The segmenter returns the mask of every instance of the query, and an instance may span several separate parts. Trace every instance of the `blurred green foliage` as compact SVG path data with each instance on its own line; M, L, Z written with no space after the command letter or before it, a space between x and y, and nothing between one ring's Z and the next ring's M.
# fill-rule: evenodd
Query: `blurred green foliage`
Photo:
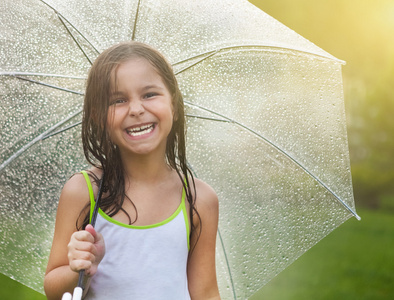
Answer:
M5 300L45 300L46 298L45 296L15 281L0 273L0 299Z
M347 62L343 69L344 91L348 130L348 135L355 199L357 206L361 206L375 209L380 208L394 211L394 73L394 0L361 0L357 1L347 0L249 0L255 5L301 35L336 57Z

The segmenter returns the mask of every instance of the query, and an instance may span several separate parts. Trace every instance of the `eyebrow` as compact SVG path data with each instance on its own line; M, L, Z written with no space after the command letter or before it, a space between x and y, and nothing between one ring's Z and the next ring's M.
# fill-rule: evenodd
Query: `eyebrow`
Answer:
M110 93L109 97L112 98L112 97L123 96L124 94L124 93L119 91L115 91L111 93Z
M160 86L156 85L150 85L143 87L142 90L157 89L163 90L164 88Z

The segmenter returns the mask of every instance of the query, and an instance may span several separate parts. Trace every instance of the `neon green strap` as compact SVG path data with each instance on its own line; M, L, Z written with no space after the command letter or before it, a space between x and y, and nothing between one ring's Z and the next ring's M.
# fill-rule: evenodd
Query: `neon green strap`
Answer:
M185 200L186 194L185 190L183 187L182 198L181 204L184 218L184 219L186 227L187 239L188 250L190 250L190 228L187 211L186 208Z
M94 194L93 190L89 176L86 171L81 171L81 172L83 175L87 184L89 192L89 196L91 205L90 213L89 222L91 222L93 215L94 207L95 205Z

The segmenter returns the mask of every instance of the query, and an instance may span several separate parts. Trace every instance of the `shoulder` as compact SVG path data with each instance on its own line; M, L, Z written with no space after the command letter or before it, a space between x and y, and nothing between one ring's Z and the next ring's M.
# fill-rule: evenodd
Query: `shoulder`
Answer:
M62 190L62 196L67 196L67 198L71 197L73 199L77 199L82 197L85 198L89 195L88 185L84 175L80 172L72 175L69 179L65 184ZM94 182L94 178L101 176L100 170L94 169L88 169L87 173L94 191L98 188L97 187Z
M84 176L80 173L76 173L66 182L63 188L59 199L57 215L57 221L59 218L65 218L65 216L70 216L71 218L76 220L79 214L86 205L89 198L89 192Z
M68 179L64 186L62 190L62 194L71 195L73 195L79 192L85 188L86 187L87 187L86 181L82 173L75 173Z
M219 204L218 197L216 193L212 187L203 181L199 179L195 179L196 195L195 203L195 207L199 214L203 219L208 218L214 220L218 218Z
M218 206L218 197L216 193L212 187L203 181L199 179L195 179L196 195L196 203L197 205L208 206Z
M85 198L84 196L89 196L87 183L82 173L74 173L68 180L65 184L62 190L61 194L60 201L65 199L69 201L73 201L78 199L79 198Z
M58 214L63 215L66 213L74 217L79 215L81 211L85 208L90 199L89 191L86 179L82 173L74 173L65 184L63 188L59 199L58 210ZM94 192L98 189L93 180L94 176L101 175L94 169L87 170Z

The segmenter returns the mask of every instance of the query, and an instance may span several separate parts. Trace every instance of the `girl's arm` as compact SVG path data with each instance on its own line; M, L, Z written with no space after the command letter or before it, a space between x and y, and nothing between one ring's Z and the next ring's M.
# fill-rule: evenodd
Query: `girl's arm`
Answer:
M217 283L215 261L215 254L216 240L218 225L218 199L216 194L210 186L203 182L196 179L196 189L197 193L196 208L200 216L201 222L196 216L193 220L196 226L196 232L191 239L191 251L189 255L188 266L188 276L189 290L192 300L204 300L213 299L218 300L220 297ZM201 233L199 237L197 236L201 228Z
M79 270L86 269L88 278L93 275L104 254L105 249L103 240L101 235L95 233L93 228L87 230L76 232L76 222L82 210L89 201L89 194L84 177L80 174L75 174L65 185L60 196L56 219L54 238L45 276L44 285L45 292L48 299L61 299L63 293L68 292L72 293L78 282Z

